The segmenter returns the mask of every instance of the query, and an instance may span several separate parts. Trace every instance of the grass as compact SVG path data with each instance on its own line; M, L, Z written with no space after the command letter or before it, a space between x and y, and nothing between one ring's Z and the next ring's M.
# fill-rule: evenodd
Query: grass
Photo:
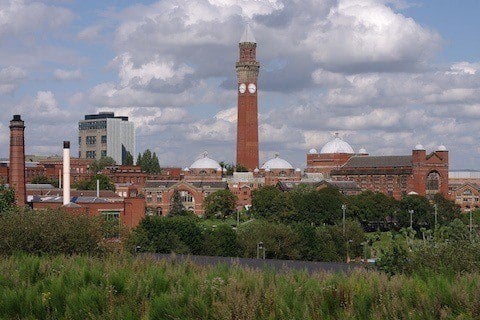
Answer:
M433 275L426 277L389 276L371 271L358 271L349 275L321 273L310 275L304 272L295 272L278 274L271 270L258 271L221 265L214 267L202 267L187 263L174 263L135 259L127 256L111 256L103 259L83 256L74 257L19 255L0 259L0 319L476 319L480 318L480 274L465 274L452 277Z

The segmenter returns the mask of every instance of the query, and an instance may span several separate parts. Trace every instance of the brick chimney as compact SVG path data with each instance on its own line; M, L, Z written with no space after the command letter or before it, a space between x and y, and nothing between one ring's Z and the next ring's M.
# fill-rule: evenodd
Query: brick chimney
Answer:
M10 188L13 188L15 193L15 202L17 206L22 206L26 204L25 168L25 149L24 132L25 128L24 121L22 120L20 115L14 115L12 120L10 122L10 157L9 180Z

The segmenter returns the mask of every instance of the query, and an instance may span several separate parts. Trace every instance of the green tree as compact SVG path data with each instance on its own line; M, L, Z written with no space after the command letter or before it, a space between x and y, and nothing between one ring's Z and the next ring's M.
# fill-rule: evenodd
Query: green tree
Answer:
M136 164L138 166L142 166L142 156L140 152L137 157Z
M437 220L439 225L446 225L450 223L456 219L461 219L464 215L462 214L460 206L453 201L445 198L442 194L436 194L433 200L437 207Z
M212 218L216 217L224 219L229 216L233 215L235 213L237 198L230 190L226 189L227 190L219 190L210 194L206 197L204 201L205 215L208 218Z
M116 163L114 159L110 157L101 157L101 158L97 160L93 160L92 164L90 166L90 171L94 173L98 173L100 172L107 167L116 165Z
M127 151L123 165L127 165L129 166L133 165L133 161L134 161L132 154L128 151Z
M244 166L240 164L237 164L235 168L235 171L238 172L249 172L248 168L247 168Z
M235 166L232 164L226 163L223 161L219 163L222 169L222 173L224 168L227 171L223 174L229 176L233 175L233 174L235 170Z
M137 162L136 165L141 167L142 171L152 174L155 173L160 173L161 169L158 158L155 152L152 155L152 153L148 148L143 154L139 154L137 158Z
M270 221L279 221L288 217L291 213L291 205L289 204L289 200L284 193L274 186L265 186L258 189L252 191L252 204L251 211L253 215L257 217L266 219Z
M172 217L177 216L185 216L189 215L189 211L185 209L181 200L180 192L176 189L175 188L172 198L170 211L168 215Z
M33 184L50 184L54 186L54 187L58 187L59 186L59 182L57 178L53 180L43 175L39 175L35 177L31 180L32 185Z
M79 190L96 190L97 186L97 180L99 180L99 184L100 190L115 190L115 186L114 185L106 175L101 174L97 174L90 179L91 180L86 180L80 181L74 184L73 187Z
M15 201L15 197L14 190L12 189L7 189L4 185L0 184L0 214L2 214L10 209L14 207Z
M385 230L390 228L388 223L398 210L399 203L393 197L389 197L382 193L369 191L365 191L358 195L351 196L347 198L347 208L348 216L359 221L367 232L381 229Z
M237 233L233 230L231 226L225 224L221 224L215 228L205 230L204 243L204 254L211 256L238 256L239 252L239 248L238 244Z
M399 210L396 215L398 222L399 226L405 228L410 226L410 215L409 210L413 210L412 219L413 223L413 227L417 232L422 228L431 229L434 224L434 209L433 207L427 198L417 195L407 195L400 201Z

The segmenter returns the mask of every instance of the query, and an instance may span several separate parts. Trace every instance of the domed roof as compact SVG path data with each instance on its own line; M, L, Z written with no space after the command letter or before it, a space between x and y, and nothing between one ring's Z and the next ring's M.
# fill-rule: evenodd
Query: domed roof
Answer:
M361 148L359 151L359 154L367 154L367 152L365 148Z
M222 166L216 161L208 157L208 153L206 150L203 154L203 157L195 161L190 167L190 169L216 169Z
M437 151L447 151L447 150L446 146L442 145L440 145L439 147L438 145Z
M294 169L292 165L287 161L281 158L280 158L278 153L276 153L273 158L265 162L261 168L266 170L277 169Z
M324 145L320 152L322 154L331 154L338 153L353 154L355 153L353 149L349 144L339 137L338 133L335 133L335 138Z
M414 150L425 150L424 146L421 144L417 144L414 148Z
M317 154L318 153L317 149L313 148L309 150L309 154Z

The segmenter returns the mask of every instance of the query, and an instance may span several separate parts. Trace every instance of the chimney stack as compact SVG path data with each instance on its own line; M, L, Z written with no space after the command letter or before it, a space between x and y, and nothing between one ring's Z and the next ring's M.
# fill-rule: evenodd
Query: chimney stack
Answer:
M22 120L20 115L14 115L12 120L10 122L10 166L9 170L10 174L9 179L10 188L13 188L15 193L15 202L17 206L22 206L26 204L25 168L25 147L24 132L25 128L24 121Z
M64 141L63 144L63 205L67 205L69 204L71 199L70 192L70 141Z

